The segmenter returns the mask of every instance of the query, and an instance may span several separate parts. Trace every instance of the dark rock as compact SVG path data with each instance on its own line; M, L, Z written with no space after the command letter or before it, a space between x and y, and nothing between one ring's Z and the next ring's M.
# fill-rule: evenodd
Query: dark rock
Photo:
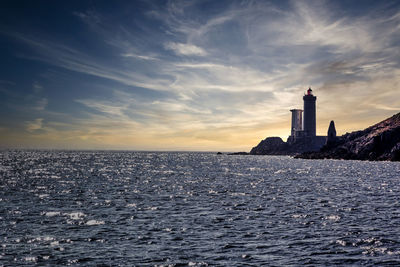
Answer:
M220 152L217 152L217 155L222 155L224 153Z
M328 130L327 135L326 145L331 146L336 144L337 140L335 125L333 119L330 123Z
M286 153L287 147L287 143L286 143L279 137L268 137L260 142L257 146L252 148L250 152L251 155L285 155Z
M400 161L400 142L398 143L394 146L390 152L392 158L391 159L391 160L396 161Z
M249 155L249 153L245 152L236 152L232 153L227 154L229 155Z
M326 141L326 137L320 136L310 138L302 138L298 140L285 142L279 137L269 137L261 141L257 146L252 148L250 152L251 155L295 155L303 152L310 151L317 151L324 145Z
M333 159L345 159L368 160L383 160L400 161L400 113L399 113L387 119L363 130L349 133L337 138L336 142L329 142L317 152L309 152L296 156L297 158L318 159L322 159L326 158Z

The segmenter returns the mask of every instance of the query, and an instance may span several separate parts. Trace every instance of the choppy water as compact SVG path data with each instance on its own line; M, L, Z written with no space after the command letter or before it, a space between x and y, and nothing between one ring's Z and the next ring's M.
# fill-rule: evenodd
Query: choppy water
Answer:
M166 153L118 152L2 151L0 157L0 266L42 265L129 266L262 266L297 266L307 264L315 266L342 265L400 265L400 163L385 162L333 161L310 161L285 157L216 155L208 153Z

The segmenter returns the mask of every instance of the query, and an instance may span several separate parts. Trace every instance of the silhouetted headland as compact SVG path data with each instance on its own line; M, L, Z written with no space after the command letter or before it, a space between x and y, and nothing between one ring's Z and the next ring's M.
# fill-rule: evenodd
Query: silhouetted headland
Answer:
M298 109L292 109L291 134L285 143L280 137L268 137L260 142L257 146L253 147L250 152L251 155L290 155L296 158L311 159L342 159L365 160L383 160L400 161L400 113L389 118L364 130L350 133L337 137L334 120L330 122L326 136L316 136L316 109L315 105L316 99L310 87L304 97L304 110Z
M373 161L378 160L400 161L400 113L399 113L391 117L363 130L345 134L341 136L331 140L317 152L306 152L296 156L296 158L311 159L339 159L362 160L369 160Z

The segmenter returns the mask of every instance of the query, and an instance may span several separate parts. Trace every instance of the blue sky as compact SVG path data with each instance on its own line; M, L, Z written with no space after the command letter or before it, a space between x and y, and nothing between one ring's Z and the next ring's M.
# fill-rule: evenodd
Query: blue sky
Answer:
M399 83L400 79L400 1L20 1L1 1L0 18L0 148L14 148L104 149L246 151L268 136L279 136L286 139L290 132L290 108L302 108L302 95L309 85L317 97L317 134L325 135L330 121L334 119L339 134L364 128L400 111Z

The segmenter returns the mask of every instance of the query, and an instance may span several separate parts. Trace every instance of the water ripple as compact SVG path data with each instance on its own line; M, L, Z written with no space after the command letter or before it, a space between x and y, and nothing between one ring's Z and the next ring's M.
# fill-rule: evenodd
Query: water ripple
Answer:
M309 264L315 266L344 265L400 265L400 164L391 162L370 162L325 160L311 161L281 157L255 156L222 156L209 153L106 152L40 151L1 151L0 159L0 266L64 265L113 266L261 266L295 266Z

